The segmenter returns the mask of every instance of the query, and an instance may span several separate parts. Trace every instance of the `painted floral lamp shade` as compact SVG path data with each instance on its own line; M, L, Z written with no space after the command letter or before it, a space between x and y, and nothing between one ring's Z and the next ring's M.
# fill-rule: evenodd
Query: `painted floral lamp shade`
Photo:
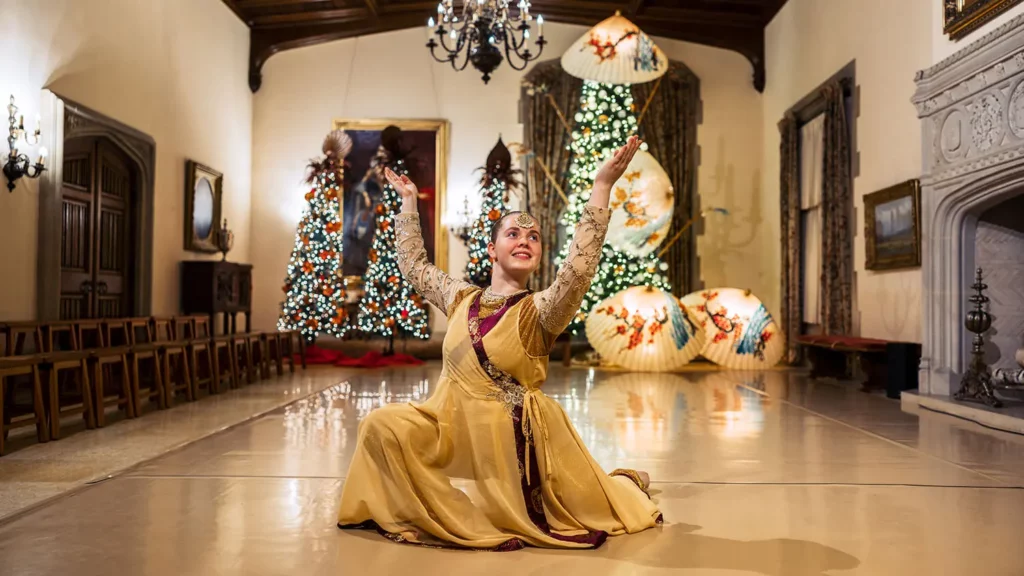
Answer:
M668 61L664 53L656 46L651 38L641 31L637 26L618 13L598 24L573 43L561 58L562 67L567 73L580 79L609 84L639 84L657 79L667 71Z
M585 325L588 340L603 359L612 364L631 370L647 372L661 372L675 370L687 364L700 354L705 345L706 336L698 318L669 293L645 285L629 288L599 303L589 314Z
M649 152L642 151L637 152L624 174L612 189L610 204L612 212L607 241L616 250L638 257L646 257L654 251L664 242L672 222L674 192L667 173Z
M785 342L779 327L760 300L749 291L733 288L716 288L692 293L679 300L696 315L706 334L706 344L701 354L710 361L727 368L742 370L764 369L775 366L781 359L785 351Z

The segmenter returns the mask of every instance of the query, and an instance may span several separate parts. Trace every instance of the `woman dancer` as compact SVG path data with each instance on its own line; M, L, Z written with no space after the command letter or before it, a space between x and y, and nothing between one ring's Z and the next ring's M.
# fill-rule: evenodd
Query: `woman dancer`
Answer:
M641 144L634 136L599 171L567 256L550 288L533 295L524 287L543 257L537 221L525 212L511 212L494 223L488 251L494 265L491 285L485 290L449 277L427 261L417 212L417 190L413 182L388 170L385 175L402 197L402 214L396 217L399 269L423 297L448 314L448 328L443 347L443 368L433 395L423 404L388 405L370 413L360 425L356 450L343 490L339 520L340 528L373 528L395 541L424 545L513 551L527 545L554 548L597 548L610 536L641 531L661 523L661 514L647 494L647 475L626 469L606 474L590 455L561 406L539 391L546 380L549 350L576 313L596 271L608 226L610 192Z

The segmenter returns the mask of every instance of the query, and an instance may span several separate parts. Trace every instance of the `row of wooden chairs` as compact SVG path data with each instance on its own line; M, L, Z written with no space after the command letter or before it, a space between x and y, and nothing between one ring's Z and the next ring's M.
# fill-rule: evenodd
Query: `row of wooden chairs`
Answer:
M295 355L306 367L304 340L297 331L215 335L208 316L180 316L170 318L136 318L39 322L0 323L0 335L5 338L0 364L0 454L4 454L4 444L10 430L18 427L35 425L40 443L60 438L60 418L81 413L87 428L104 427L106 409L115 406L129 419L141 416L146 399L162 409L169 408L177 397L193 402L204 389L211 394L219 393L223 386L238 388L244 380L249 383L270 377L272 363L280 377L286 361L293 373ZM20 415L14 414L14 384L8 384L16 378L26 379L31 390L31 409ZM139 366L151 368L145 379Z

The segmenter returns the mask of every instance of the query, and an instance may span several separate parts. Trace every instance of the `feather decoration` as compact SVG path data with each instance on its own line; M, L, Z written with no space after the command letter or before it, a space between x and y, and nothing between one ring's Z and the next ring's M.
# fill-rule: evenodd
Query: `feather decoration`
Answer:
M481 187L488 187L496 180L503 181L508 192L517 192L524 186L521 180L522 170L512 168L512 159L510 151L499 136L498 141L487 157L486 165L477 169L483 173L481 180Z
M306 184L312 184L319 173L334 171L340 171L344 165L344 160L351 151L353 146L352 139L341 129L331 131L325 138L321 148L325 157L311 159L307 167Z

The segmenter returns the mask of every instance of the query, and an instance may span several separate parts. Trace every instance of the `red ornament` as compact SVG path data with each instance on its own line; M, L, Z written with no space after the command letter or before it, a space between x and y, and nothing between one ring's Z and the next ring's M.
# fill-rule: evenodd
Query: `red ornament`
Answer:
M403 309L401 312L401 316L403 319L407 319L409 318L409 314L408 310Z

